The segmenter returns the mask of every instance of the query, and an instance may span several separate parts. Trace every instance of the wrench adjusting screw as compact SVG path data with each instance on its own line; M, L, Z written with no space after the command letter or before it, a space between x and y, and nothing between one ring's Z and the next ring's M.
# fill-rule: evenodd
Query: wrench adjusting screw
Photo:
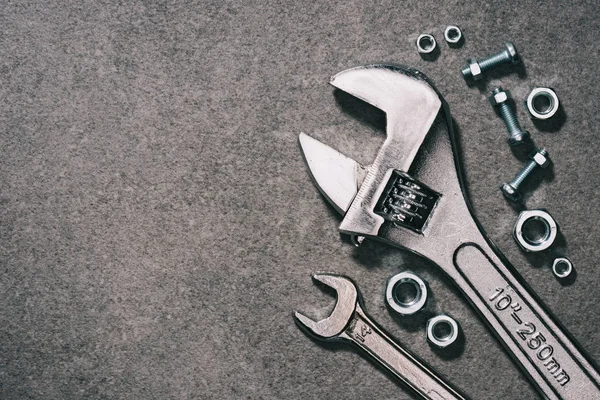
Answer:
M505 90L501 87L493 89L489 98L490 104L497 109L508 130L509 137L508 141L511 146L518 146L530 139L530 133L527 131L522 129L517 119L516 114L511 106L510 101L512 97L509 90Z
M521 60L514 44L510 42L505 42L505 49L498 53L490 56L478 62L475 58L467 60L467 66L461 70L464 79L481 80L483 76L483 72L488 71L503 64L518 64Z
M386 287L386 294L385 299L389 307L402 316L412 315L423 309L427 301L428 293L426 283L417 275L409 271L405 271L395 275L388 279Z
M441 349L445 348L455 343L458 338L459 332L459 325L453 318L445 314L441 314L428 320L426 329L428 341L433 345Z
M505 183L500 186L500 189L506 198L512 201L518 201L521 199L521 195L519 191L520 186L526 178L530 176L537 167L546 168L550 165L549 153L544 149L539 150L531 157L532 159L515 177L512 181Z

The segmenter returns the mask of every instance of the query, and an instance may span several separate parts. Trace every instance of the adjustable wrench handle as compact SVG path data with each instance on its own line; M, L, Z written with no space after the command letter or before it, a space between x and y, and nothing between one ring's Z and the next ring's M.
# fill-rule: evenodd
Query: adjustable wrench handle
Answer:
M541 305L514 276L507 265L501 260L487 244L465 243L454 252L454 264L459 273L455 278L459 286L491 327L496 336L507 346L513 356L539 388L543 395L549 399L568 399L579 400L600 398L600 378L597 372L580 351L577 346L558 325Z
M434 400L467 399L454 389L422 361L401 347L370 319L357 303L354 316L346 329L340 336L353 342L400 380L409 388L425 399Z

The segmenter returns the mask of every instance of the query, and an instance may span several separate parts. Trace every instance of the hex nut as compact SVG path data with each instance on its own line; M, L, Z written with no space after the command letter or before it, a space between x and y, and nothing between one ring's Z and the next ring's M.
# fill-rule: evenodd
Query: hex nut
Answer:
M558 227L556 222L550 214L543 210L527 210L520 213L517 219L513 233L515 239L521 248L527 252L539 252L548 249L554 242L558 233ZM544 230L537 233L539 237L529 235L528 228L532 224L537 224Z
M386 294L385 298L386 302L391 309L403 316L413 315L424 308L428 297L428 291L426 282L415 274L409 271L404 271L389 278L386 285Z
M473 80L478 81L476 80L481 80L483 76L482 71L479 64L476 59L468 59L467 61L469 69L471 73L472 77Z
M569 277L573 271L573 267L571 261L563 257L559 257L554 260L552 270L555 276L560 279L564 279Z
M534 154L532 158L541 168L545 168L549 166L550 164L550 160L548 154L543 154L539 151Z
M459 325L453 318L445 314L441 314L428 320L426 328L427 338L429 343L441 349L443 349L455 343L459 335Z
M506 102L512 98L511 92L508 90L503 90L502 88L498 88L501 90L497 93L493 93L489 96L489 100L492 106L494 106L494 107L498 105Z
M525 105L531 117L535 119L544 120L549 119L559 111L560 103L555 91L550 88L539 87L532 90L525 101Z
M434 37L430 34L421 34L417 39L416 43L417 47L419 53L424 54L429 54L433 52L437 47L437 43Z
M454 45L459 43L462 39L462 33L459 27L450 25L451 26L447 26L444 32L444 37L447 43L450 44Z

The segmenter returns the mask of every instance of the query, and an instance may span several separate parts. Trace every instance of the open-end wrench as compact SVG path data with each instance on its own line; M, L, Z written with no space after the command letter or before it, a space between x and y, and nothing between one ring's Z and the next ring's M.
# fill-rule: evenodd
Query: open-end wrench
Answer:
M438 264L463 293L544 397L550 399L600 399L600 375L568 333L545 308L487 236L474 216L465 190L453 125L448 106L440 94L423 74L413 69L391 65L368 65L344 71L331 78L332 85L384 111L387 119L387 137L374 162L367 168L305 134L300 135L301 146L312 175L321 192L344 216L339 231L359 238L372 238L415 252Z
M330 316L323 320L315 321L297 311L293 313L297 324L315 338L325 341L339 340L352 342L403 382L411 390L425 399L438 400L461 399L467 398L454 389L421 360L403 348L370 319L363 309L361 294L353 281L345 276L325 273L318 273L313 275L313 279L337 291L337 303Z

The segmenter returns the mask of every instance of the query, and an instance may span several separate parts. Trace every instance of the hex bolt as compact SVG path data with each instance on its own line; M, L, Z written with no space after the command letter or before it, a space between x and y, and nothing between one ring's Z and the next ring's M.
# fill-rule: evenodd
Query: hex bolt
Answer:
M499 187L505 197L512 201L519 201L521 197L519 190L519 186L527 179L537 167L545 168L549 166L550 162L548 153L544 148L536 152L531 158L532 160L526 164L524 168L518 173L512 181L503 184Z
M503 87L498 87L493 90L489 99L490 103L493 107L497 108L499 113L507 128L509 136L509 144L512 146L516 146L522 144L530 139L530 135L528 131L522 129L517 119L515 112L511 106L510 101L512 97L510 91L501 89Z
M467 59L467 66L461 70L462 74L465 79L472 79L476 81L482 79L483 73L503 64L516 64L520 62L520 57L513 43L509 42L505 42L505 49L498 53L490 56L480 61L473 59Z

